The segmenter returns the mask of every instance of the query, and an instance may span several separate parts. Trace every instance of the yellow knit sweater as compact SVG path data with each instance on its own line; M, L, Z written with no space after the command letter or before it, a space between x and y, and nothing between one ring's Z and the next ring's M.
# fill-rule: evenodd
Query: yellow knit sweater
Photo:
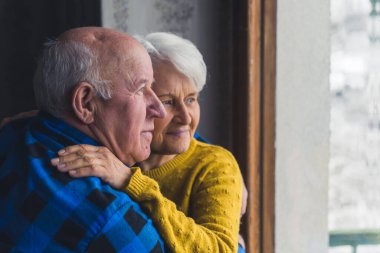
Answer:
M138 202L148 213L165 242L172 252L213 252L237 252L241 205L242 199L242 179L238 165L231 153L221 147L199 142L193 139L188 150L160 167L150 170L143 175L140 169L135 170L125 191Z

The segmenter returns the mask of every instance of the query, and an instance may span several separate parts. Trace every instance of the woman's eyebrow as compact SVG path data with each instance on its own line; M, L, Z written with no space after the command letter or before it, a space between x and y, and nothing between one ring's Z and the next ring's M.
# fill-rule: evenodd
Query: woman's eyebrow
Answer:
M162 94L158 95L157 93L157 97L163 97L168 96L166 97L170 97L174 96L170 93L164 93L166 94Z

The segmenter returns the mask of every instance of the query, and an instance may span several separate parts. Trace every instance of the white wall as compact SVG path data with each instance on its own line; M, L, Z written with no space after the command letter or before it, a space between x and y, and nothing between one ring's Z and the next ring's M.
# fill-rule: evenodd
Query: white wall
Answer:
M329 148L329 48L330 44L329 29L329 0L278 0L277 7L277 65L276 132L276 223L275 247L277 253L320 253L327 252L328 244L327 219L328 215L328 170Z

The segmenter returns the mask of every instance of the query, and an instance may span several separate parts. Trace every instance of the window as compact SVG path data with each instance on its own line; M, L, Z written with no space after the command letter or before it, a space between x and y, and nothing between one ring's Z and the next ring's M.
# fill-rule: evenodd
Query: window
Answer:
M329 212L330 252L359 252L363 253L380 252L380 91L380 0L332 0L331 5L331 69L330 80L331 102L330 144L331 154L329 168L330 177L329 196Z

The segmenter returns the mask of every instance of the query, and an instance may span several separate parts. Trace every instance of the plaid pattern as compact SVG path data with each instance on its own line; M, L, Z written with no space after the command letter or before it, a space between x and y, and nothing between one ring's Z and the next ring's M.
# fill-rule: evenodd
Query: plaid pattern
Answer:
M206 143L211 143L209 141L202 136L196 132L194 134L194 138L199 141Z
M0 133L0 252L133 252L165 252L164 246L162 241L151 221L141 210L139 206L124 193L114 190L107 184L103 184L98 178L92 177L80 179L70 178L67 174L58 172L56 168L50 165L50 159L56 156L58 150L66 146L81 143L85 144L98 145L95 141L62 121L45 113L41 113L35 117L13 122L4 127Z
M245 249L241 246L243 245L238 244L238 253L246 253Z

